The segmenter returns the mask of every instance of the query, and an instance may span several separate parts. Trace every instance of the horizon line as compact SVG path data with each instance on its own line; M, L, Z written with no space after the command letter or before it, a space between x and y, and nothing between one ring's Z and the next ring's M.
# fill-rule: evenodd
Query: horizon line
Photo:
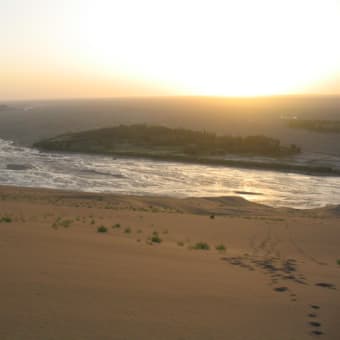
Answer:
M0 99L0 103L18 102L31 101L65 101L88 100L90 101L95 100L136 99L149 99L162 98L166 99L179 98L195 98L218 99L246 99L269 98L296 97L340 97L340 93L331 93L327 94L313 93L301 93L297 94L281 94L259 95L238 96L204 95L144 95L139 95L133 96L129 95L125 96L112 96L84 97L86 96L72 97L38 98L20 98L4 99Z

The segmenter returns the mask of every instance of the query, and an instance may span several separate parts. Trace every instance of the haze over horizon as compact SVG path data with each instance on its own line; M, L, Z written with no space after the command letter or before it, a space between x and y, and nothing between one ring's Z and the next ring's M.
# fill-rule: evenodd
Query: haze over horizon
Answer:
M147 0L142 2L131 0L124 1L38 0L16 0L8 1L0 0L1 15L0 26L1 53L0 60L0 100L35 99L161 96L222 96L231 97L300 94L340 95L340 47L337 42L340 31L340 0L309 1L305 0L272 1L266 0L217 1L163 1Z

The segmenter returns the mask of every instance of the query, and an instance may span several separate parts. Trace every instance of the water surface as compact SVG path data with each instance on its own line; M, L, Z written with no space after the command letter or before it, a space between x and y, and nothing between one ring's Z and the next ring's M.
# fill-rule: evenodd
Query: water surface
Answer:
M30 187L64 189L91 192L105 192L121 194L150 195L157 195L177 197L185 197L226 196L230 195L243 197L249 200L273 206L281 206L299 208L311 208L340 203L340 177L314 176L299 174L204 165L187 164L140 159L122 158L94 155L54 153L43 153L31 148L16 145L11 141L0 139L0 184Z

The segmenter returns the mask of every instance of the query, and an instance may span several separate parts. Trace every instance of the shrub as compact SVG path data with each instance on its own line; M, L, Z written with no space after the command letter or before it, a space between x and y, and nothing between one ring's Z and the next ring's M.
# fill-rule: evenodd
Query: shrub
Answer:
M224 244L218 244L220 245L216 245L215 248L217 251L225 252L226 250L226 248Z
M148 239L152 242L150 243L161 243L162 241L162 240L159 236L158 232L154 231L152 234L152 236Z
M122 226L121 225L117 223L118 224L115 224L111 227L114 229L118 229Z
M181 247L185 246L184 245L184 242L183 241L179 241L178 243L177 241L177 245Z
M340 259L338 259L337 262L338 265L340 265Z
M104 226L103 225L99 227L98 226L97 231L99 233L107 233L108 231L108 229Z
M73 222L73 220L65 219L64 220L60 217L58 217L52 225L52 228L57 229L60 227L68 228Z
M73 221L71 220L63 220L58 223L65 228L68 228L71 224Z
M7 223L11 223L12 221L11 217L5 216L1 218L0 221L1 222Z
M162 241L162 239L158 236L160 235L153 235L151 238L151 242L154 243L161 243Z
M124 231L124 233L129 234L131 233L131 228L127 227Z
M210 219L214 219L215 217L216 216L212 214L211 216L210 214Z
M210 246L205 242L199 242L195 244L192 248L192 249L199 250L210 250Z

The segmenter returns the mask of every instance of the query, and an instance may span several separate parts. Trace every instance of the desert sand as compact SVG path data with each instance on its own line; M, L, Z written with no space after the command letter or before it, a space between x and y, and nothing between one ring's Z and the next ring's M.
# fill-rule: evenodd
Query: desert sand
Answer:
M340 266L337 262L340 257L340 210L337 206L313 210L276 209L255 204L236 197L178 199L170 198L123 196L1 186L0 191L0 290L1 294L0 315L0 339L191 339L272 340L335 339L340 339ZM207 243L209 250L195 249L197 242ZM100 226L107 227L107 232L97 232ZM154 236L162 242L151 242Z

